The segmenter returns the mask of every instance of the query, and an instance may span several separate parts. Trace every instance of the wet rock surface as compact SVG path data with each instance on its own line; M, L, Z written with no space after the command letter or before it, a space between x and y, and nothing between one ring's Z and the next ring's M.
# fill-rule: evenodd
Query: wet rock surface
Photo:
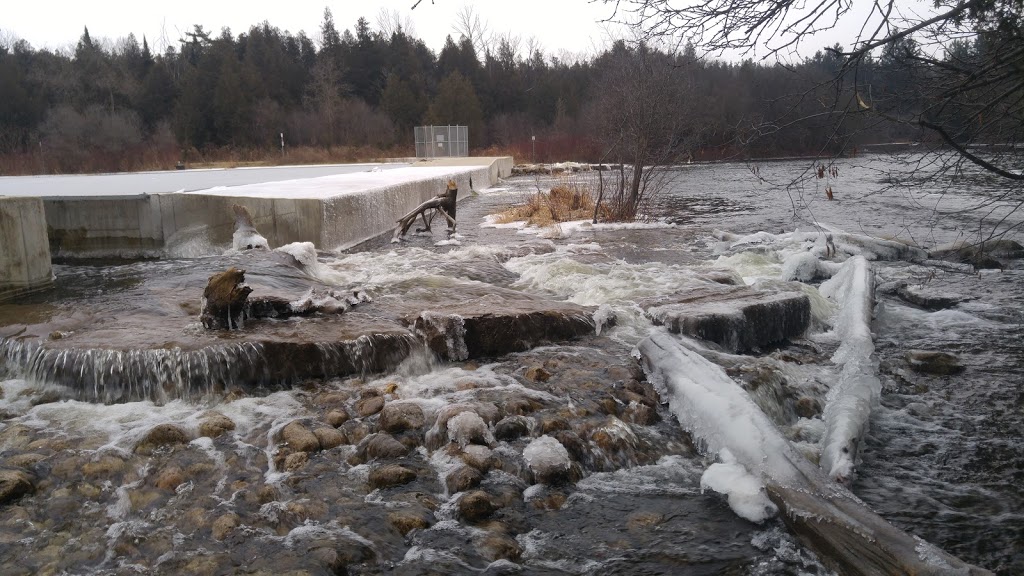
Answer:
M807 296L798 292L779 292L757 291L744 287L708 284L671 296L641 302L642 307L654 322L665 326L674 333L681 333L715 343L730 351L741 352L801 336L808 328L810 321L810 303Z

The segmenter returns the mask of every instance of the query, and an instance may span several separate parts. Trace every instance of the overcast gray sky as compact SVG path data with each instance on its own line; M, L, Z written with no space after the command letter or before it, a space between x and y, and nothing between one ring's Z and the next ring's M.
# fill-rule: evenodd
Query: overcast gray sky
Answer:
M235 36L264 21L294 34L303 29L312 39L317 40L325 6L331 8L338 31L353 29L358 18L364 16L375 30L380 10L395 11L411 22L416 36L439 52L448 33L458 39L452 28L459 11L469 4L494 33L510 32L521 37L524 46L531 36L535 37L548 55L558 55L562 50L574 53L588 53L605 46L605 35L599 21L611 13L610 7L585 0L479 0L472 2L463 0L423 0L415 10L410 10L416 0L348 0L328 2L321 0L247 0L175 0L151 2L144 0L38 0L34 1L10 0L5 3L0 29L30 42L34 47L56 49L74 45L87 25L93 38L119 39L133 32L141 43L143 34L155 50L162 50L161 38L177 47L177 40L196 23L215 33L227 25Z
M330 7L338 30L353 29L358 18L364 16L375 30L382 11L395 14L412 25L413 34L439 53L448 34L458 39L454 26L461 11L470 6L493 34L511 34L519 37L524 56L531 37L550 56L583 55L595 54L607 46L610 38L628 35L620 29L600 23L612 14L612 5L588 0L422 0L415 10L411 9L416 0L290 0L170 0L151 2L144 0L6 0L0 27L0 32L27 40L36 48L62 49L74 46L87 25L93 38L116 40L133 32L140 42L145 35L154 51L162 51L167 43L177 46L179 38L196 23L215 34L227 26L235 36L264 21L293 33L304 30L311 39L318 40L325 7ZM839 28L825 32L801 43L798 57L813 55L814 51L837 42L849 47L872 4L868 2L854 3L851 18L845 18ZM897 7L907 15L929 11L929 0L905 0ZM760 48L753 57L765 56L766 51ZM740 54L726 54L727 59L737 59Z

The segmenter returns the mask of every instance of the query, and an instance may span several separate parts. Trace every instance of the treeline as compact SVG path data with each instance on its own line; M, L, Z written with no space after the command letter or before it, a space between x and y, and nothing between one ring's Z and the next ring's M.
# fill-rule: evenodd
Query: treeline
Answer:
M328 9L315 42L303 32L292 34L265 23L236 36L226 29L215 35L196 25L177 45L154 51L147 40L131 36L103 46L85 31L73 51L37 50L24 41L0 42L0 170L4 173L41 173L166 168L181 160L224 157L261 159L280 152L282 132L287 150L323 150L322 160L382 154L412 155L412 127L422 124L468 124L472 150L512 152L520 160L598 160L606 156L620 105L623 73L632 74L621 62L653 53L672 64L655 75L641 63L635 74L652 74L650 82L674 84L671 115L686 119L686 156L699 160L736 154L789 155L833 151L855 133L858 141L891 141L915 137L914 128L891 123L864 124L853 117L838 123L845 135L837 139L835 118L827 112L852 95L823 84L838 73L840 62L824 51L796 66L764 65L749 60L737 63L699 59L691 51L670 55L620 42L593 58L565 61L536 49L527 52L513 36L500 37L480 51L469 38L449 39L438 55L397 26L385 34L360 17L353 29L339 32ZM913 78L889 73L884 53L870 82L878 102L885 97L902 107L899 94ZM674 146L681 142L678 134L669 134Z

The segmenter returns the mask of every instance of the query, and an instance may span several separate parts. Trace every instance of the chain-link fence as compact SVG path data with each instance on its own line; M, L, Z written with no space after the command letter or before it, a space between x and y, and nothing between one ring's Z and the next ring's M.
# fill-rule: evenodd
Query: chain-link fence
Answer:
M417 158L468 157L468 128L464 126L419 126L414 129L416 153Z

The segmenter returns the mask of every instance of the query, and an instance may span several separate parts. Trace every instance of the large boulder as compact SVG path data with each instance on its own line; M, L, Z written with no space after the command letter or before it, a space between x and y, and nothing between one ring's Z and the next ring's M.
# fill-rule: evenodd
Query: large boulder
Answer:
M671 331L713 342L732 352L740 352L801 336L810 324L810 300L804 293L793 291L760 291L742 286L731 286L708 283L668 297L643 301L641 305L654 323L666 326Z

